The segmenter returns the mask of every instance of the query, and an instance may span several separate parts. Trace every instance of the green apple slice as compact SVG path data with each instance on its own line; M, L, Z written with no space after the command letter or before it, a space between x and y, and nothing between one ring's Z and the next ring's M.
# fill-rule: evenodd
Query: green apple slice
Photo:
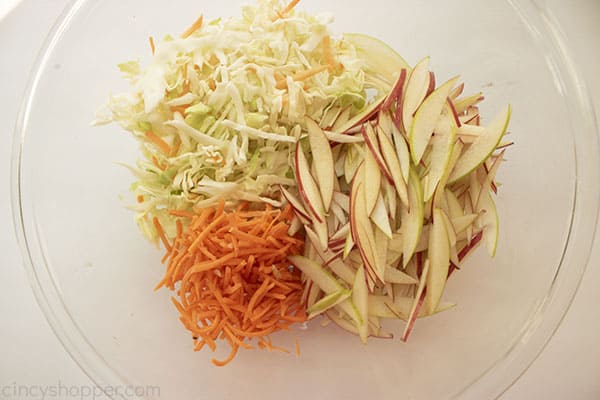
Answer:
M377 137L381 151L396 190L401 201L405 207L409 207L409 203L407 185L403 178L403 176L400 162L397 155L396 150L392 141L381 129L377 129Z
M511 112L511 107L507 106L505 110L501 111L485 129L485 132L480 135L473 143L466 148L456 164L450 175L449 180L450 184L465 176L484 162L492 153L496 148L506 131L510 120Z
M496 252L498 242L499 230L499 219L494 201L489 191L483 191L480 196L479 207L482 207L478 210L483 211L480 216L479 221L483 229L483 234L488 252L491 257L494 257Z
M426 282L430 266L430 262L428 258L424 263L421 277L419 283L411 309L407 319L407 324L401 338L402 341L406 342L414 326L416 320L420 312L423 302L423 297L425 289Z
M317 301L311 306L307 310L309 320L322 313L334 307L347 299L352 295L352 291L345 289L340 291L329 294Z
M408 146L404 137L394 124L392 127L392 137L402 172L402 176L405 182L408 182L408 178L410 170L410 154Z
M412 157L415 165L419 163L425 151L444 108L449 93L457 81L458 77L450 79L435 90L427 97L423 101L417 110L410 128L409 135L409 143Z
M432 197L441 179L448 168L449 163L455 141L455 133L456 127L451 116L447 114L440 119L436 129L435 134L441 139L432 144L432 148L430 156L430 160L428 178L427 184L424 189L424 200L429 201Z
M403 69L411 70L409 64L392 48L382 41L373 37L367 35L356 33L344 33L342 39L355 46L358 57L364 60L366 69L370 71L378 74L385 78L391 85L395 80L399 72Z
M453 101L454 107L457 113L460 114L464 113L468 108L473 106L484 100L483 93L480 92L473 95L458 99Z
M333 157L330 144L328 139L325 135L323 131L315 121L306 117L305 122L308 133L308 137L314 162L317 166L315 176L321 195L325 212L329 210L331 203L333 194L335 174Z
M326 248L324 248L320 245L318 235L309 227L305 227L306 237L313 245L318 256L325 262L327 267L344 281L349 284L353 282L355 274L351 267L338 258L335 258L335 254Z
M367 214L371 215L375 206L380 193L381 185L381 172L375 157L371 151L366 151L364 155L365 159L364 163L365 167L365 183L366 187L365 194L366 198L365 198Z
M403 266L406 267L414 252L420 238L423 225L423 216L424 212L423 205L423 190L419 179L413 169L411 169L408 182L408 194L410 209L404 206L401 209L401 219L402 223L401 227L402 241Z
M363 343L366 343L369 330L368 321L369 314L368 311L368 291L364 269L365 268L358 268L355 277L352 289L352 300L361 319L361 323L357 324L357 329L360 337Z
M408 80L406 84L405 93L402 99L402 110L401 114L402 118L402 122L405 132L409 132L412 124L413 116L420 105L426 96L430 85L431 77L429 70L429 57L425 57L415 65L409 76Z
M429 270L427 276L427 289L424 304L425 313L432 314L436 309L440 301L447 279L449 269L450 255L450 246L448 232L444 222L444 217L441 210L437 208L433 210L433 223L430 231L430 235L428 251L428 258L430 262Z

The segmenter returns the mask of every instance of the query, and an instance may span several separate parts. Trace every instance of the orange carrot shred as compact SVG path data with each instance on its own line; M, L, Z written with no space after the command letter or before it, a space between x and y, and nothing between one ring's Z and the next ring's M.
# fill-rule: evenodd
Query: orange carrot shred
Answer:
M298 338L296 338L295 341L295 352L297 356L300 356L301 353L300 348L300 344Z
M298 237L288 236L288 231L293 211L288 208L281 210L265 205L263 210L249 209L247 203L242 203L233 210L226 210L226 204L223 199L218 205L192 213L187 211L169 210L169 215L186 218L189 222L185 228L181 219L176 219L177 235L166 252L163 262L168 261L165 274L157 287L165 286L172 290L179 284L173 303L179 312L181 322L194 336L194 350L198 351L207 346L214 351L218 341L226 341L232 347L229 356L223 360L212 359L212 364L222 366L230 362L240 349L254 349L248 342L254 338L258 340L256 348L290 353L288 350L271 344L269 335L279 330L288 329L291 323L306 321L307 317L302 302L303 285L298 271L289 272L288 268L287 255L302 253L303 241ZM155 217L155 225L160 237L165 233Z
M155 53L155 45L154 40L152 36L149 36L149 43L151 50L152 55L156 54Z
M147 131L145 134L146 137L158 147L159 147L164 154L170 154L171 149L169 145L161 138L159 137L151 131Z
M137 202L139 203L143 203L144 201L144 196L142 195L138 195L137 198Z
M187 29L181 34L181 38L185 39L186 38L190 36L196 31L202 27L203 21L203 15L199 15L201 16Z
M153 223L158 234L160 239L168 253L171 251L171 246L167 239L164 231L157 217L153 217Z

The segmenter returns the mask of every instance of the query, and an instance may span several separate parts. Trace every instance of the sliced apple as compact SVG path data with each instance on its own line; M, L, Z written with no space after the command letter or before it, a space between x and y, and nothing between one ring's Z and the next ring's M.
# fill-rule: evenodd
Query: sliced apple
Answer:
M401 228L402 240L403 266L406 267L414 252L421 235L423 224L423 192L420 181L414 170L411 169L408 182L408 191L409 203L411 207L410 210L404 206L401 209L401 219L402 223Z
M348 184L353 180L355 174L358 167L363 161L363 157L357 146L351 144L346 146L347 148L344 159L344 175L345 179Z
M430 261L429 270L427 276L427 291L424 302L425 311L429 314L435 311L440 301L447 280L450 258L450 246L447 229L444 222L444 218L440 209L436 208L433 212L433 223L430 231L430 235L428 251L428 260Z
M475 105L484 100L484 95L480 92L473 95L466 97L454 100L453 102L456 110L459 115L463 113L470 107Z
M328 138L323 131L315 121L307 117L305 121L307 129L310 146L314 161L318 166L316 169L316 178L323 202L325 212L327 212L331 204L333 194L335 174L333 156Z
M452 102L461 95L464 89L464 83L462 83L453 88L452 90L449 94L449 98Z
M402 97L402 93L404 86L406 82L406 78L408 74L406 68L402 68L390 92L383 103L381 109L384 110L388 110L396 101Z
M325 111L319 121L319 125L322 129L326 129L332 126L337 119L340 114L343 110L341 106L332 106Z
M304 207L299 199L290 192L284 187L280 185L280 190L283 196L290 204L294 210L303 220L302 222L305 224L309 224L311 219L309 214Z
M482 191L479 202L480 211L485 211L480 216L479 221L483 229L483 235L486 243L486 247L490 256L494 258L496 251L498 242L499 230L499 220L496 207L493 199L489 191Z
M316 302L311 306L307 308L308 318L309 320L322 313L334 307L347 299L352 295L352 291L346 289L326 295Z
M426 293L425 287L429 269L430 260L426 260L424 264L420 280L417 289L412 307L408 317L407 322L405 329L401 338L402 341L406 342L411 332L414 327L415 322L420 312L420 310L423 304Z
M296 145L295 160L295 173L299 191L302 198L306 206L310 211L313 217L319 222L323 223L325 220L325 211L320 191L314 179L310 173L310 167L301 146L300 141L298 141Z
M432 148L429 159L429 168L427 185L424 188L424 200L429 201L432 197L443 175L447 171L455 141L455 134L456 126L450 116L444 116L439 121L436 128L435 134L442 139L432 144Z
M404 284L411 285L418 284L418 280L403 272L397 269L388 266L385 270L385 281L396 284Z
M391 138L386 135L379 129L377 131L377 137L383 157L391 175L394 186L402 203L403 203L405 207L409 207L408 191L406 182L403 177L401 165L397 155L396 150L392 141Z
M478 214L471 213L469 214L453 218L452 219L452 224L454 227L457 235L465 231L468 227L472 226L478 217Z
M511 112L510 105L507 108L498 114L490 124L485 128L485 132L480 135L473 143L466 148L456 164L449 177L449 183L452 183L463 177L483 163L492 153L496 148L506 131L510 120Z
M354 272L351 267L347 265L338 257L334 257L334 254L326 248L322 247L319 243L318 236L309 226L305 228L307 239L314 245L316 252L320 259L324 262L326 267L327 267L344 281L350 285L354 279Z
M354 134L338 133L333 131L325 130L323 132L326 137L330 142L337 143L360 143L364 141L362 136Z
M371 124L368 123L362 126L362 132L365 142L367 149L371 152L377 163L382 173L386 178L389 182L393 184L393 179L381 152L377 138L376 132Z
M343 40L349 42L356 48L357 56L362 59L366 64L366 69L378 74L387 79L392 83L400 70L405 69L409 70L410 66L397 52L388 45L382 41L373 37L367 35L355 33L344 33Z
M400 164L403 178L405 182L408 182L408 178L410 170L410 155L408 145L404 137L395 125L392 128L392 137Z
M411 72L407 81L404 95L402 99L401 110L401 116L402 122L405 132L409 132L412 124L413 115L424 99L427 93L430 83L431 77L429 73L429 57L426 57L417 64Z
M357 324L359 335L364 344L366 343L369 329L368 326L368 290L364 270L363 268L359 268L356 273L352 289L352 300L361 319L361 323Z
M344 124L340 126L335 130L332 129L333 132L341 133L342 134L353 131L353 129L359 126L370 119L380 111L381 106L385 100L385 97L381 96L369 104L360 112L353 117Z
M338 116L335 121L330 127L330 131L335 132L341 132L340 129L342 127L350 120L350 118L352 110L352 106L347 106L349 107L344 108Z
M384 233L386 237L391 239L392 233L390 222L387 209L386 210L385 202L381 193L379 193L374 209L370 217L372 222Z
M409 131L409 142L412 159L415 164L419 163L425 151L444 108L449 92L458 80L457 77L451 79L440 86L426 98L423 101L416 112Z
M380 194L381 184L381 172L375 157L371 151L366 151L364 156L365 158L364 164L365 178L365 183L366 187L365 192L365 198L367 214L371 215Z

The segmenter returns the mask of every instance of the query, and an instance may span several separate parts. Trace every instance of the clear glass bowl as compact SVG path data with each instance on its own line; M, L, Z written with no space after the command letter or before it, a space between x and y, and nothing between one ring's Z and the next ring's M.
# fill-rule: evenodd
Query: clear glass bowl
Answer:
M491 260L480 250L450 282L445 297L458 303L456 309L419 321L408 344L395 340L371 340L368 347L333 326L323 328L315 321L306 329L277 335L276 340L289 347L298 336L302 344L302 357L243 351L232 364L221 370L210 365L210 352L194 353L188 333L183 329L165 291L151 291L163 272L158 251L143 240L119 195L128 196L129 174L115 162L135 160L138 146L116 126L91 128L90 121L109 93L126 89L115 64L135 57L148 58L147 36L179 32L201 13L208 17L239 15L238 1L208 2L172 0L168 3L136 0L81 0L73 2L51 33L34 72L15 134L12 187L16 226L33 289L48 320L69 353L93 381L119 399L159 397L156 390L114 390L129 385L160 387L160 398L194 399L203 398L334 398L477 399L496 398L518 378L542 350L564 316L584 273L595 231L599 197L599 157L595 123L586 90L568 56L557 27L546 7L533 1L485 2L475 0L435 1L303 1L299 6L312 11L331 11L337 16L333 29L338 32L362 31L387 41L412 63L429 54L439 80L461 73L469 92L484 90L487 98L482 109L488 117L509 101L515 110L510 128L515 145L507 153L508 161L501 170L498 206L501 219L501 234L497 258Z

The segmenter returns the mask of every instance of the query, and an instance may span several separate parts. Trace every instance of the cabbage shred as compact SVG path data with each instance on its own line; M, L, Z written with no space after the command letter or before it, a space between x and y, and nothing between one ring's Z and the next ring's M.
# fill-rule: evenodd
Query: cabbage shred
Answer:
M328 28L333 19L326 15L311 15L295 11L281 15L282 4L274 0L263 0L254 5L243 6L241 17L208 22L186 38L167 37L156 44L156 51L149 64L143 68L136 60L121 64L119 68L131 84L132 91L111 96L105 109L99 113L96 123L116 122L141 141L142 157L131 169L137 179L131 188L139 202L131 207L136 211L136 221L145 235L152 240L158 238L151 218L158 217L168 237L175 237L175 226L168 210L191 211L213 205L224 197L231 203L246 201L267 202L275 206L280 206L279 185L294 186L291 158L296 141L302 139L305 131L304 120L306 115L319 122L333 109L350 107L352 117L366 106L368 82L363 63L352 43L331 38ZM165 143L159 146L152 136Z

